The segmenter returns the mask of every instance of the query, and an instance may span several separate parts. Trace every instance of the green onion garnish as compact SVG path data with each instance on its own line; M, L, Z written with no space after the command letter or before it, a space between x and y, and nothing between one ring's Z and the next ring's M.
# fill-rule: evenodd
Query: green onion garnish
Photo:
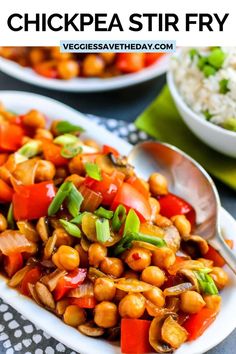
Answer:
M9 229L14 229L15 225L13 211L13 204L11 203L8 210L7 216L7 220L8 226L11 228Z
M19 154L28 158L34 157L34 156L38 155L41 151L41 142L40 142L36 140L31 140L33 141L30 141L21 147L17 152Z
M70 213L73 217L76 217L78 214L80 210L81 205L84 199L82 195L77 189L72 182L72 186L71 189L67 198L67 207Z
M84 215L86 212L82 212L84 213L81 213L74 218L70 220L70 222L76 224L80 225L82 223L82 219Z
M193 48L189 50L189 55L191 59L192 60L193 60L195 56L199 55L198 51L194 48Z
M67 158L69 159L74 157L80 153L82 152L82 148L83 147L70 144L68 144L64 146L61 150L61 156L65 158Z
M118 232L120 229L126 218L126 210L124 206L120 204L116 209L112 220L112 228L114 232Z
M124 235L128 233L129 232L139 232L140 225L140 221L139 218L133 209L130 209L126 219L124 230Z
M66 197L68 196L72 188L73 184L72 182L68 181L66 182L64 182L60 187L57 192L48 209L48 215L51 216L57 213Z
M75 132L82 132L85 130L82 127L75 125L67 121L61 121L57 123L56 129L59 134L63 134Z
M79 227L72 223L62 219L59 219L60 222L69 235L79 238L81 237L81 232L79 228Z
M74 143L78 142L78 138L74 135L70 134L63 134L65 135L61 135L55 138L53 142L56 144L62 145L62 146L70 144L76 144Z
M98 181L101 181L102 180L101 171L99 167L96 163L89 163L89 162L85 164L85 169L88 176Z
M194 271L194 273L198 281L199 285L200 288L203 293L211 295L215 295L218 294L218 290L213 279L212 278L209 274L206 273L210 271L210 269L209 268L207 272L203 269L204 270Z
M225 94L230 91L229 90L228 86L229 80L227 79L222 79L221 81L220 79L219 86L219 91L221 94Z
M113 212L113 211L108 210L102 207L99 207L94 213L96 216L108 219L112 219L114 213Z
M96 222L96 227L97 241L103 243L107 241L110 237L110 228L108 219L97 219Z
M115 247L114 250L114 255L116 256L122 253L127 249L128 249L132 246L132 242L135 241L140 241L144 242L149 243L157 247L162 247L166 246L166 244L165 240L159 237L155 236L146 235L138 232L136 233L132 232L128 232L119 242Z

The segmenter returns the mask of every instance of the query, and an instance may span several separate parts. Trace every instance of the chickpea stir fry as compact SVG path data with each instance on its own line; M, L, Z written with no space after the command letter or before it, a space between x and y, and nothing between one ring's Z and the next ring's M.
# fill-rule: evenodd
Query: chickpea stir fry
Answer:
M87 78L92 77L96 77L103 78L110 77L137 72L155 63L164 53L104 53L106 52L98 53L61 53L59 47L0 47L0 56L7 59L14 61L23 66L33 68L37 74L50 79L54 79L69 80L78 77L83 77Z
M93 140L83 139L83 128L62 120L55 120L47 130L45 116L35 109L19 116L0 105L0 270L9 278L8 285L18 289L20 293L33 299L36 303L52 312L63 320L66 324L76 328L83 334L93 337L102 337L108 340L120 340L122 353L147 353L154 350L159 353L169 353L181 346L185 341L197 339L215 319L220 309L221 298L219 292L228 284L228 277L223 268L224 260L204 239L193 233L197 218L194 209L188 202L169 192L166 178L158 172L152 174L147 182L137 176L134 169L118 151L107 145L100 146Z

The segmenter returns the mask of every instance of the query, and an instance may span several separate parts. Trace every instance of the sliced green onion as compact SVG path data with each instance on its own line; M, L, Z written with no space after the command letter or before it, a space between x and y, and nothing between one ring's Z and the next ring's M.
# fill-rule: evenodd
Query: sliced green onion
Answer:
M80 153L82 152L82 148L81 146L77 146L73 144L74 145L70 144L68 144L64 146L63 147L61 150L61 156L65 158L67 158L69 159L74 157Z
M29 158L33 157L37 155L41 152L41 142L36 140L31 140L20 148L17 152L17 153L26 157Z
M48 215L51 216L57 213L66 197L68 196L72 188L73 184L72 182L68 181L66 182L64 182L60 187L57 192L48 209Z
M89 163L89 162L85 164L85 169L88 176L96 180L100 181L102 180L101 171L99 167L96 163Z
M218 294L218 290L213 279L212 278L209 274L206 274L210 271L209 270L208 268L206 272L205 270L194 271L194 275L195 274L198 281L199 285L200 288L203 293L211 295L215 295Z
M222 94L227 94L225 93L229 92L229 90L228 86L229 80L227 79L223 79L219 81L219 92Z
M83 132L84 130L83 128L77 125L75 125L67 121L61 121L57 123L56 129L59 134L63 134L75 132Z
M215 69L219 70L222 66L224 62L226 55L221 48L214 48L211 52L208 57L208 61L210 65L214 67Z
M120 204L116 209L112 220L112 228L114 232L118 232L120 229L126 218L126 210L124 206Z
M74 218L70 220L70 222L76 224L80 225L82 223L82 219L84 215L86 212L82 212L84 213L81 213Z
M105 242L110 238L110 228L108 219L106 219L102 218L104 219L97 219L95 225L96 223L96 230L97 238L98 242L104 243Z
M124 230L124 235L128 233L129 232L139 232L140 226L140 222L139 218L133 209L130 209L126 219Z
M64 146L65 145L72 144L76 144L74 143L78 142L78 138L74 135L70 134L64 134L59 136L54 139L54 143L57 144Z
M13 204L11 203L8 210L7 216L7 220L8 226L11 228L9 229L14 229L15 225L13 211Z
M140 241L152 244L156 246L157 247L162 247L166 246L166 244L165 240L161 238L156 236L152 236L144 234L137 232L138 233L128 232L119 242L115 247L114 250L114 255L116 256L122 253L131 247L133 241Z
M216 69L212 66L207 64L205 65L204 66L202 70L206 78L207 77L217 74L216 73Z
M81 232L79 228L79 227L72 223L62 219L59 219L59 220L61 224L67 232L69 235L79 238L81 237Z
M207 121L212 120L210 119L214 116L207 110L206 110L202 112L205 117Z
M194 57L199 55L198 51L194 48L193 48L189 50L189 55L192 61L194 58Z
M113 211L108 210L102 207L99 207L94 213L96 216L108 219L112 219L113 215L114 215Z
M72 186L71 189L67 198L67 207L70 213L73 217L76 217L78 214L80 210L81 205L84 199L82 195L77 189L72 182Z

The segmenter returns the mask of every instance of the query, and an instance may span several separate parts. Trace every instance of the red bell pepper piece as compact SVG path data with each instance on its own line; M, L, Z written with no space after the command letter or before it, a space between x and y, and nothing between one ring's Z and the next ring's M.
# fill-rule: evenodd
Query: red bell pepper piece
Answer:
M62 154L61 153L62 147L44 139L43 140L43 152L45 159L53 163L56 167L60 167L65 166L67 165L69 160L60 155Z
M2 152L11 151L15 151L21 147L24 134L24 133L23 129L19 126L14 124L5 123L1 123L0 128L0 151Z
M118 151L114 148L108 145L103 145L102 154L106 155L111 153L112 154L116 157L119 157L120 155Z
M209 245L209 249L207 253L204 256L204 258L208 259L213 261L214 265L214 266L221 267L222 267L226 264L225 261L221 255L220 255L218 251L213 248L213 247ZM233 241L231 240L225 240L225 241L232 250L233 247Z
M123 318L121 321L121 353L134 354L150 353L154 351L153 350L149 343L149 330L151 321L138 319L129 319Z
M81 308L87 308L92 309L96 307L97 302L94 296L83 296L85 297L77 298L71 298L70 300L70 304L72 305L76 305L80 307Z
M48 208L51 202L55 195L55 189L54 185L52 181L47 181L39 183L25 186L21 185L17 186L17 190L13 196L13 211L15 220L19 221L20 220L30 220L37 219L43 216L47 216Z
M87 269L83 268L79 268L69 272L67 275L60 279L53 293L56 301L60 300L70 289L72 289L76 288L83 283L86 277L87 273Z
M153 64L161 58L159 57L161 57L166 53L145 53L145 65L146 67L151 65Z
M35 267L27 272L24 277L22 281L20 290L22 294L26 296L30 296L30 292L28 286L29 283L34 285L35 284L39 281L42 275L42 273L39 267Z
M124 180L125 176L122 172L115 171L110 175L106 174L108 173L102 172L102 180L100 181L95 180L89 177L86 177L85 182L85 186L98 193L101 193L102 197L103 197L102 204L110 206L113 201L116 195L119 188L122 184Z
M111 207L112 210L115 210L119 204L121 204L126 208L127 212L132 208L137 214L142 222L149 220L150 220L151 216L151 208L148 199L144 197L141 193L134 188L134 187L127 183L123 183L121 187L119 189L115 197Z
M159 197L160 209L160 214L168 218L171 218L172 216L179 215L185 215L188 220L189 220L192 226L192 229L195 225L196 221L196 214L194 208L187 202L183 199L173 194L169 193L169 194L162 196Z
M182 325L187 331L189 335L188 338L189 341L195 340L203 334L206 329L210 326L215 319L218 312L218 310L216 309L212 309L205 307L198 312L198 313L190 315L189 317Z
M143 69L145 64L145 58L144 53L118 53L117 56L116 65L118 69L119 70L123 73L132 73L137 72Z
M45 62L35 65L34 69L36 72L38 74L42 76L50 79L54 79L58 77L58 72L56 68L56 66L54 62L48 61L50 62Z
M21 253L13 253L7 256L4 256L4 267L5 271L10 278L20 269L22 268L23 264L23 258Z
M131 185L137 190L146 198L148 199L149 197L149 192L145 187L139 178L135 176L131 176L131 178L130 176L126 182Z
M0 203L7 203L12 201L13 194L14 192L12 188L4 181L0 179Z

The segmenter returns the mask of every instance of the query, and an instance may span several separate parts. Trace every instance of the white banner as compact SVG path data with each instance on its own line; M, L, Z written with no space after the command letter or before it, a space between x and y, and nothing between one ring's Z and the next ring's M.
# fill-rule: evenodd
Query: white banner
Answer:
M162 1L152 0L141 1L137 0L70 0L66 1L58 0L43 0L39 1L31 0L1 0L0 7L0 46L46 46L59 45L60 41L83 40L155 40L159 41L164 40L176 41L176 46L215 46L220 45L231 46L236 44L235 34L236 30L236 0L166 0Z

